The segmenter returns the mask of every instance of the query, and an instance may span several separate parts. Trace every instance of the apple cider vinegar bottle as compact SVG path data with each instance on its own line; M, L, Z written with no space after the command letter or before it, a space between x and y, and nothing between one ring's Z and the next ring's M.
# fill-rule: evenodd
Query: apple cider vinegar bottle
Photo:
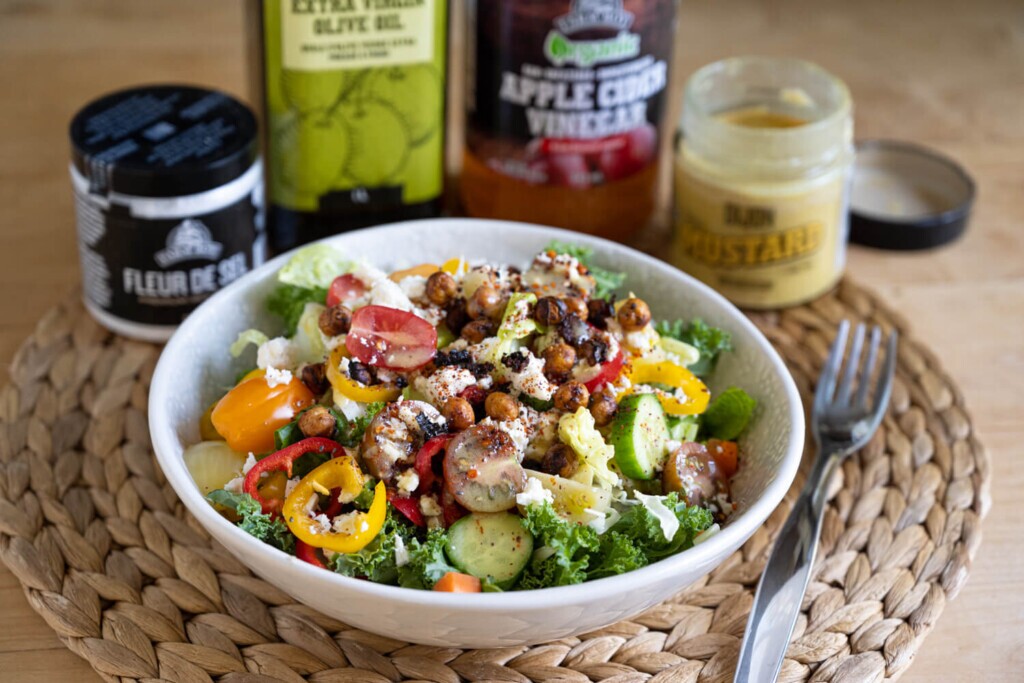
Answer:
M257 96L261 103L266 135L268 190L268 224L272 248L276 251L347 230L400 220L438 216L441 210L444 180L444 127L447 38L447 0L260 0L250 7L250 34L256 38L253 59Z
M654 209L660 130L666 105L678 0L468 0L466 135L460 193L464 209L469 215L549 224L623 240L644 226Z

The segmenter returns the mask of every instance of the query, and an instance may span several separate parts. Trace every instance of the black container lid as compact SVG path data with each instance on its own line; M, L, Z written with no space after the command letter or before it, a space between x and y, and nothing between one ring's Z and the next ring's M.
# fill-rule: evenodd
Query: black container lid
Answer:
M69 127L74 167L89 181L90 191L148 197L170 197L194 194L218 187L240 176L249 169L259 154L256 119L248 107L225 93L192 86L174 85L152 85L122 90L93 101L76 114Z
M966 229L976 190L974 181L964 169L954 161L925 147L903 142L884 140L869 140L858 143L850 201L850 242L891 250L917 250L935 247L956 240Z

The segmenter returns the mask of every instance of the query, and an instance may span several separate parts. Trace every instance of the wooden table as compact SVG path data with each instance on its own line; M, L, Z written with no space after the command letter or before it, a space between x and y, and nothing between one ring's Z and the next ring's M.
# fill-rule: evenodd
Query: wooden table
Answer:
M764 0L741 2L694 0L683 4L678 77L715 58L747 53L798 56L815 61L845 78L854 95L858 138L895 137L935 146L964 163L978 181L980 193L969 235L957 245L927 254L897 254L853 248L848 271L861 282L870 284L911 321L918 337L928 341L965 392L976 425L993 458L995 504L984 526L985 540L967 586L948 607L904 681L1019 680L1024 661L1024 508L1014 499L1024 494L1023 426L1020 392L1024 385L1024 12L1018 0L925 0L838 2L815 0ZM157 81L197 82L244 95L245 74L240 2L196 0L149 0L142 2L103 0L0 0L0 340L0 359L9 360L38 317L70 290L79 279L67 168L67 124L74 111L92 97L126 85ZM0 671L5 682L98 680L88 665L67 650L27 604L14 577L0 565Z

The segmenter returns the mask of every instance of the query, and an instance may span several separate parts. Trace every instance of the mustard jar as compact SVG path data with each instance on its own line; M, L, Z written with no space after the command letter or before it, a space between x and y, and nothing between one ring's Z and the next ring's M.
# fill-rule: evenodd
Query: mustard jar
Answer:
M672 257L678 267L716 288L736 304L751 308L775 308L798 304L826 292L837 283L845 263L849 190L853 161L851 97L843 82L818 66L801 60L758 57L737 57L713 63L698 70L687 82L675 162L675 212Z

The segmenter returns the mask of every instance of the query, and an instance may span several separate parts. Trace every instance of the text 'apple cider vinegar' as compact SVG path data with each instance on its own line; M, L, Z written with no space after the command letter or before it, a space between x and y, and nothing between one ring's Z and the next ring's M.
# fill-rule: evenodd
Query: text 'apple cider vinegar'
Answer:
M469 215L549 224L623 240L645 225L654 207L660 129L666 104L677 7L677 0L472 0L468 2L466 142L460 192L464 208Z

